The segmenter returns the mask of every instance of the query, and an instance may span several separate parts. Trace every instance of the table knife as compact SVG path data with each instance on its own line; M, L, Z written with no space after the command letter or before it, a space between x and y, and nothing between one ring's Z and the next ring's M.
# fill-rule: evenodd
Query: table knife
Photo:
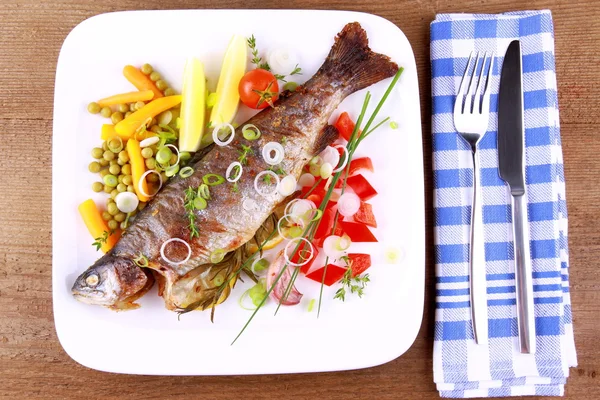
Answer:
M498 104L498 146L499 168L500 177L507 183L510 189L511 199L515 270L517 317L518 323L519 344L520 352L531 354L535 353L535 327L533 301L532 272L529 242L529 232L525 178L524 116L523 103L521 46L519 41L515 40L510 43L506 52L501 70Z

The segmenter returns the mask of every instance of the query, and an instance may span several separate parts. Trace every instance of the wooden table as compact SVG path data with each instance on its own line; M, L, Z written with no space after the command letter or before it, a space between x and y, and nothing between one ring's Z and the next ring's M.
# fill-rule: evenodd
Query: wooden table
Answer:
M218 399L252 398L399 399L434 399L438 397L433 381L432 366L434 292L434 268L432 254L432 206L429 41L429 25L436 13L454 11L495 13L516 9L552 9L555 23L557 68L570 228L572 299L579 367L572 369L566 391L568 398L600 399L600 321L600 185L600 164L597 160L600 149L600 2L559 0L516 2L507 0L483 1L455 0L451 2L376 0L358 3L340 0L255 1L251 0L191 1L153 1L107 0L89 2L78 0L57 0L50 2L34 0L12 2L1 0L0 5L0 168L2 194L0 198L0 376L0 397L19 398L118 398L127 396L144 398L191 397ZM427 267L426 304L422 328L412 348L400 358L385 365L364 370L336 373L239 377L150 377L107 374L82 367L69 358L58 343L53 324L51 290L51 148L54 75L59 49L68 32L84 19L105 12L139 8L155 9L170 8L313 8L357 10L378 14L396 23L412 43L419 69L421 95L427 196ZM102 351L102 343L93 343L90 351ZM369 343L356 343L368 352Z

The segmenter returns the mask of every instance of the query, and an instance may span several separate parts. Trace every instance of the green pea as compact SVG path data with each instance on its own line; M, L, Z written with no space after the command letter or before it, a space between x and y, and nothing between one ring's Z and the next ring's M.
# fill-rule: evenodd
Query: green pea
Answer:
M145 106L145 103L143 101L139 101L135 103L135 110L139 110Z
M117 179L119 184L122 183L122 182L124 175L120 174L121 175L118 175Z
M94 161L90 163L88 167L89 171L93 173L97 173L100 171L101 167L100 163L95 161Z
M88 104L87 110L92 114L98 114L101 110L101 108L98 103L94 102L92 102Z
M110 174L115 175L115 176L119 175L119 174L121 170L120 166L118 164L114 164L109 167L109 170Z
M117 162L118 165L121 166L125 165L126 163L126 161L121 160L123 159L118 159Z
M161 79L160 79L156 81L156 86L160 91L164 90L168 88L168 86L167 82Z
M140 69L142 73L146 75L150 75L153 71L153 69L151 65L147 63L144 63Z
M135 193L135 190L133 185L128 185L127 188L127 192Z
M118 222L123 222L125 220L126 216L126 214L122 212L120 212L114 216L114 219Z
M105 151L109 150L108 145L106 141L103 141L102 146L103 151Z
M173 153L169 147L163 147L157 152L156 157L156 161L160 164L164 164L168 163L171 159L173 155Z
M104 159L100 159L102 160L99 160L99 162L102 167L106 167L109 166L109 161Z
M165 174L167 173L163 171L162 173L161 171L161 175L162 181L163 183L168 181L169 177L169 175Z
M158 72L154 71L150 74L150 79L154 82L155 82L161 79L161 75Z
M169 162L172 166L173 165L177 162L177 156L174 154L173 154L170 159Z
M114 202L107 204L107 211L113 216L114 216L119 213L119 211L117 206Z
M164 90L164 95L167 96L171 96L176 94L175 90L171 88L168 88Z
M112 110L108 107L103 107L100 112L102 116L106 118L110 118L112 114Z
M154 158L148 158L145 160L145 164L147 168L147 169L154 170L156 167L156 162ZM155 176L154 174L150 174L150 175L154 175Z
M116 197L118 194L119 193L117 189L113 188L113 189L110 194L111 198L112 199L116 199Z
M180 152L180 160L183 161L189 161L187 160L191 159L191 154L188 152Z
M100 192L102 191L104 186L103 183L99 182L94 182L92 185L92 190L95 192Z
M118 157L119 159L124 161L126 164L129 160L129 157L127 151L123 150L124 151L119 152Z
M135 112L136 110L136 103L131 103L130 102L129 107L130 112Z
M161 131L161 129L158 125L154 125L150 127L150 131L151 131L155 133L157 133Z
M100 173L99 171L101 177L104 178L104 176L108 175L110 173L108 168L104 168L100 170Z
M123 113L119 111L117 111L111 115L111 120L113 124L117 124L119 122L123 120Z
M103 177L103 180L105 184L106 185L113 188L117 186L118 182L116 176L109 174L108 174Z
M97 159L101 159L103 156L103 152L104 152L102 148L95 147L97 148L93 148L91 153L93 158Z
M141 152L142 157L146 159L151 158L153 154L152 149L146 147L142 149Z
M129 117L132 113L131 111L127 111L124 115L125 118Z
M119 226L121 230L123 230L127 229L128 224L126 223L128 222L124 221L122 222L121 222Z
M105 184L103 189L105 193L110 194L114 188L109 186Z
M130 175L123 175L122 183L128 186L129 185L131 185L133 181L132 180L132 176ZM150 174L147 176L153 175L155 174Z
M122 113L125 113L129 111L129 106L126 104L119 104L118 107L118 111Z
M110 161L114 160L115 155L114 154L112 151L108 150L103 153L103 158L108 161Z
M108 221L112 219L112 215L107 211L103 211L105 212L102 212L102 216L103 220Z
M109 229L114 230L118 228L119 224L116 220L113 219L107 222L107 224Z
M126 164L122 166L121 171L124 175L131 175L131 166L130 164Z
M119 183L117 186L117 190L119 193L124 192L127 190L127 185L123 184L124 183Z

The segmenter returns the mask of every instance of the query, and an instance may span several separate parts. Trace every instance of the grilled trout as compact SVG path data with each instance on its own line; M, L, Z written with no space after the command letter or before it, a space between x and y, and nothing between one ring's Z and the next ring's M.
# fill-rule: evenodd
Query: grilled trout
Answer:
M145 293L152 284L152 272L159 284L159 294L163 297L167 308L176 311L212 308L227 297L231 288L218 290L224 281L232 283L248 252L246 248L249 241L262 239L276 226L272 214L286 199L278 193L265 196L258 193L254 186L255 176L271 167L263 160L262 149L269 142L281 143L286 154L280 166L286 173L299 177L308 161L339 137L336 129L328 124L329 118L344 98L357 91L394 75L399 67L385 55L375 53L370 50L366 34L358 23L350 23L338 34L327 58L315 75L294 93L287 92L273 105L247 121L260 129L261 135L258 140L250 141L243 139L240 127L235 133L235 139L226 147L211 146L197 153L191 166L195 172L188 178L172 178L136 218L112 250L94 264L77 279L71 292L79 301L120 309L136 308L135 300ZM225 176L228 166L239 159L242 146L250 146L241 177L235 186L228 182L210 187L211 197L206 208L195 212L198 235L190 239L190 221L184 206L186 188L196 188L203 183L203 177L209 173ZM186 262L175 264L164 261L160 251L164 241L177 237L189 243L192 254ZM184 260L188 254L188 249L180 243L171 242L165 252L169 260ZM227 254L223 260L216 264L211 263L211 256L217 250ZM148 261L148 268L140 268L133 261L143 255Z

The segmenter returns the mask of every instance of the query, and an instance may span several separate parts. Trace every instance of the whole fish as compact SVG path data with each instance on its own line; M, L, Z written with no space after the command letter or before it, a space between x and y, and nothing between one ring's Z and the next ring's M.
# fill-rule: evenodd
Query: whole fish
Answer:
M164 297L166 308L177 311L210 308L226 299L232 285L227 285L226 290L218 290L224 282L235 283L234 277L248 254L247 245L253 238L257 241L263 240L275 225L272 214L285 200L278 192L265 196L255 190L255 176L271 167L263 160L262 149L269 141L282 144L285 154L280 166L286 174L291 174L298 178L307 162L337 138L337 130L328 124L329 118L344 98L357 91L394 75L399 69L387 56L370 51L365 31L357 22L346 25L338 35L324 63L313 77L293 93L286 92L275 104L247 121L260 129L260 139L251 141L243 139L239 127L231 144L221 147L213 146L198 153L191 165L194 171L190 177L173 179L160 191L127 229L113 249L93 265L78 278L71 291L78 300L119 309L136 308L135 300L148 289L152 278L146 271L151 269L159 282L159 293ZM210 187L210 199L205 209L194 211L198 235L190 239L190 221L184 205L186 188L199 188L207 174L225 176L228 165L239 160L242 152L246 153L242 174L236 186L228 182ZM188 260L180 264L171 264L162 258L160 250L164 242L173 238L179 238L190 244L191 254ZM189 250L183 245L171 241L167 259L174 260L185 260ZM217 264L211 263L211 255L216 251L227 253L226 257ZM132 261L141 256L148 260L148 267L143 270Z

